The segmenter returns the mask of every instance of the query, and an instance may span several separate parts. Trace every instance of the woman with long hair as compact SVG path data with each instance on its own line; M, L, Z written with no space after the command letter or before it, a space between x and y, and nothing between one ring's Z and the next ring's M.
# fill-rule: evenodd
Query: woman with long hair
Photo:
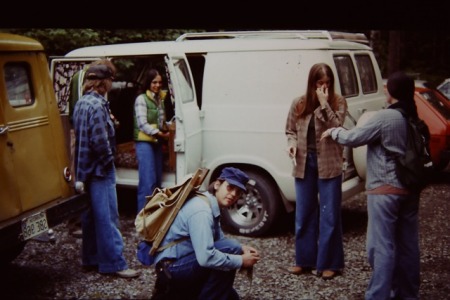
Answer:
M344 97L335 93L334 87L335 81L333 72L327 64L319 63L312 66L308 79L306 94L293 100L288 114L285 131L287 138L288 147L287 151L294 163L292 175L295 179L296 201L295 224L295 244L296 250L295 265L287 268L287 272L298 275L314 270L324 279L331 279L340 273L344 267L344 259L341 217L342 185L343 147L330 139L320 141L321 135L326 129L343 125L347 109L347 103Z

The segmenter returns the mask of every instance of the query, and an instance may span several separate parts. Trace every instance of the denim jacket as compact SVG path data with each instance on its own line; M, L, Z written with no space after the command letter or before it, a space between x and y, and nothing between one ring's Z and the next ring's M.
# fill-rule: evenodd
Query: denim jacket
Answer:
M366 189L370 190L387 184L399 188L403 188L396 175L395 168L395 160L398 155L404 155L406 148L407 124L406 119L402 117L401 113L396 110L390 109L385 109L375 113L366 124L352 128L351 130L346 130L341 127L332 129L331 134L332 139L344 145L355 147L367 145L367 164Z
M162 242L161 246L184 237L190 238L164 250L156 256L155 263L163 259L177 259L195 252L196 258L200 266L227 271L229 270L238 269L242 266L242 259L241 255L228 254L218 251L214 246L214 242L219 240L225 238L224 234L220 226L220 209L216 198L209 192L203 193L209 198L210 205L198 196L188 200L180 210Z

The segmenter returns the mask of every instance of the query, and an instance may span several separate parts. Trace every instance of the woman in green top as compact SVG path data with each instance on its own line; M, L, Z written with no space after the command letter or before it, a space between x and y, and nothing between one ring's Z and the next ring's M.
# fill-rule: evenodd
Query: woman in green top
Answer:
M151 195L154 189L161 186L161 180L163 168L162 145L163 141L168 139L169 133L166 128L166 122L164 108L164 100L167 93L161 89L163 84L161 74L155 69L150 69L147 74L144 84L145 91L136 98L134 108L134 137L139 173L139 179L137 195L137 209L138 213L144 206L146 201L146 196Z

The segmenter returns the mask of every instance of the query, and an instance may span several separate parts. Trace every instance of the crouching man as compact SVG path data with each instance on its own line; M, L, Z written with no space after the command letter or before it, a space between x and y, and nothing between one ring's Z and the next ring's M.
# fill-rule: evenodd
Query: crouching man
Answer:
M179 212L162 242L161 246L183 238L185 240L158 253L155 260L157 277L152 299L221 299L228 300L240 298L233 286L237 269L244 268L250 268L260 260L260 255L257 250L250 246L242 245L237 240L225 238L220 225L220 209L228 207L234 204L246 190L246 185L249 179L247 175L239 169L228 167L223 169L217 180L212 183L204 194L207 198L196 196L185 203Z

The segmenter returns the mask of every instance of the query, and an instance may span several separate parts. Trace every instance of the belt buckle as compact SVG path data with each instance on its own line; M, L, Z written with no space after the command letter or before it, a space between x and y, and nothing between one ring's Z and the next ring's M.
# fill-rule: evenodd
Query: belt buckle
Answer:
M171 279L171 275L169 270L168 267L176 260L163 260L159 262L158 262L156 266L156 270L158 275L162 273L166 276L166 278L170 280Z

